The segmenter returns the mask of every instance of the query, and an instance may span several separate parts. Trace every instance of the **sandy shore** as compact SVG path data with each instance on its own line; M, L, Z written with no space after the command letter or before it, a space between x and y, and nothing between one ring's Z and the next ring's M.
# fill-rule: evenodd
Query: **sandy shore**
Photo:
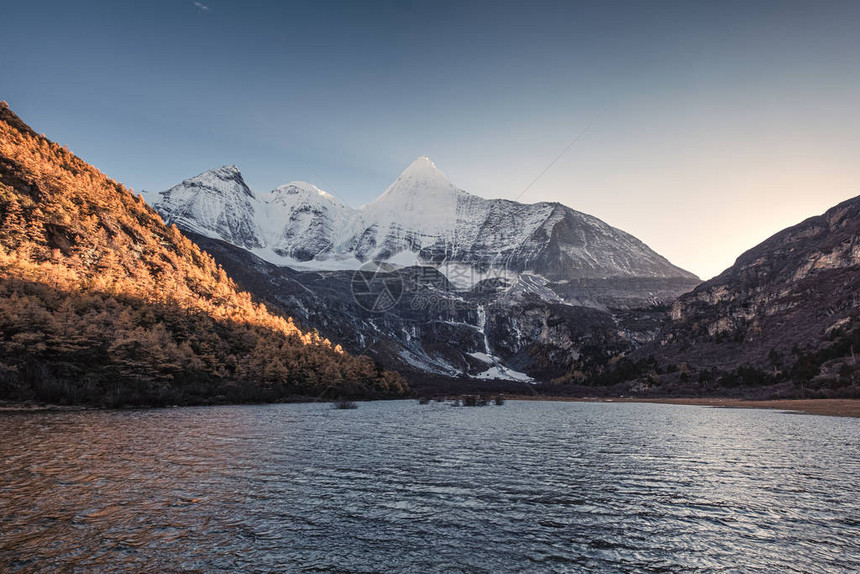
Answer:
M848 417L860 417L860 399L813 399L769 400L750 400L719 398L605 398L585 399L581 398L561 397L510 396L506 398L517 400L551 400L581 402L624 402L651 403L707 406L721 408L747 408L774 409L820 415Z

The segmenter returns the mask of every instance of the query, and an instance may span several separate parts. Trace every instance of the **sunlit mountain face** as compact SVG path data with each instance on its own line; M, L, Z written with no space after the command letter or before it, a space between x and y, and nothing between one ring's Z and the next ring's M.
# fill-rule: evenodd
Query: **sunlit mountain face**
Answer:
M175 226L167 226L143 200L61 146L32 131L3 104L0 110L0 325L2 351L0 393L6 398L113 404L153 404L239 400L273 400L298 395L391 395L405 390L399 376L379 370L370 359L348 355L337 344L296 326L291 318L274 314L240 290L211 257L182 235Z

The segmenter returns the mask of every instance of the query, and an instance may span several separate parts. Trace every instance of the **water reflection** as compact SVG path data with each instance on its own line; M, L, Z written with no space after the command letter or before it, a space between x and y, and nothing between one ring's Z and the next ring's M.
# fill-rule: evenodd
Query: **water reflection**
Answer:
M505 406L467 409L399 402L363 404L355 411L334 410L323 404L174 409L149 411L6 414L0 417L4 440L0 450L0 569L14 571L78 570L175 571L285 570L290 571L612 571L721 571L844 572L860 570L860 420L794 415L776 412L659 405L508 402Z

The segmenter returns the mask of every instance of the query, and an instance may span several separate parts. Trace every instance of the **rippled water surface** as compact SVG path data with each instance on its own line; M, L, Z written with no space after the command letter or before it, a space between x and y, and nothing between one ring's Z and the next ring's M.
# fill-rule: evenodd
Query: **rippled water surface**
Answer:
M697 571L860 572L860 420L776 412L648 404L509 402L503 406L464 408L403 402L362 403L357 410L335 410L325 404L190 408L141 411L94 411L0 415L0 571L331 571L335 572L450 571L487 572L557 571L690 572Z

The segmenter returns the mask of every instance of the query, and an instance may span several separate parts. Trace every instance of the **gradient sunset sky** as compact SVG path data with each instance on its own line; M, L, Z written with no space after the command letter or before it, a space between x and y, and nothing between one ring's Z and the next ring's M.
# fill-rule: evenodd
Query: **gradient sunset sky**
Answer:
M253 189L262 193L290 180L308 180L357 207L379 195L416 156L428 154L455 184L476 195L533 201L559 201L634 234L676 264L707 278L725 269L742 252L777 231L860 193L860 2L693 2L268 2L211 0L56 2L6 0L0 4L0 95L25 121L135 190L162 190L205 170L236 163Z

